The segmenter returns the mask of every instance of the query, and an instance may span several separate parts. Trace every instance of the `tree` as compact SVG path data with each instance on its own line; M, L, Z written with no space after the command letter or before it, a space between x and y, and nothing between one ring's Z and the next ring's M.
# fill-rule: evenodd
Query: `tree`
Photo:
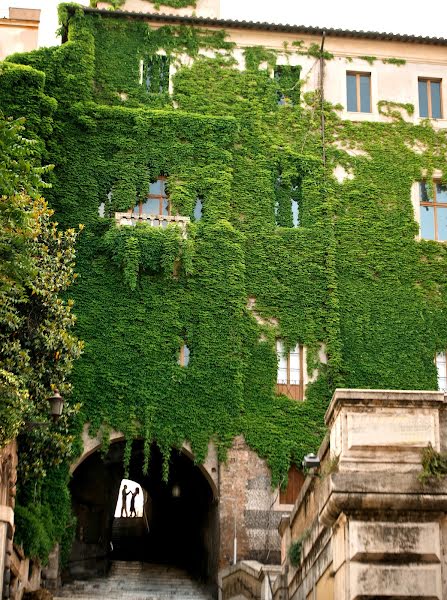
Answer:
M47 397L56 386L66 396L71 387L66 380L72 368L73 362L81 353L82 344L70 331L75 321L70 300L65 300L62 295L77 276L74 271L75 243L79 233L72 229L60 231L52 218L53 213L39 191L48 186L42 178L52 168L38 165L34 141L23 136L24 127L23 119L7 119L0 112L0 365L0 447L20 433L20 467L23 485L29 476L43 475L47 466L57 464L67 455L71 440L68 434L68 423L76 407L67 406L60 424L45 430L28 430L24 427L25 421L48 420Z

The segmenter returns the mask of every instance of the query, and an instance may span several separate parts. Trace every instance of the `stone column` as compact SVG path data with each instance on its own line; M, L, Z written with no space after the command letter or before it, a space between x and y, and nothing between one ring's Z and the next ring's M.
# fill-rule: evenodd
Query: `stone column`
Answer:
M337 472L331 473L331 489L319 515L321 523L332 529L332 571L334 578L334 597L340 600L352 600L356 598L393 597L442 599L447 597L442 585L442 575L445 568L441 546L441 525L447 506L447 487L445 482L423 484L420 479L422 450L430 444L436 451L440 451L440 413L444 408L444 394L436 392L408 392L365 390L337 390L326 415L326 421L330 429L330 456L333 461L338 461Z
M336 391L326 414L329 436L320 449L321 466L318 472L308 477L289 520L284 519L281 525L283 569L289 600L347 600L389 598L441 600L447 598L447 482L445 477L424 482L422 478L422 451L430 445L437 452L444 450L446 402L442 392L363 390L341 389ZM292 542L301 546L296 566L291 564L287 554Z

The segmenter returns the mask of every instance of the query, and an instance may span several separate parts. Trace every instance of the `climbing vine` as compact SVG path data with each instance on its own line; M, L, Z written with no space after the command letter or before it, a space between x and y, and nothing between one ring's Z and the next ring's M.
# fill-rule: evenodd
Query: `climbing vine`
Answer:
M299 70L284 69L280 77L271 77L278 53L259 47L245 49L245 70L238 70L226 34L183 26L150 28L146 22L86 11L73 5L61 6L63 46L10 57L0 74L2 86L1 106L12 114L27 114L42 145L55 167L48 197L64 227L85 223L85 232L79 241L77 267L80 277L73 292L79 337L85 341L85 350L72 375L74 398L83 405L72 431L79 433L87 421L91 432L121 430L130 442L138 436L158 442L168 468L170 449L189 441L198 461L204 461L209 440L214 440L222 459L235 436L242 433L250 447L269 462L274 483L307 452L317 449L324 432L324 413L335 386L395 389L435 389L436 385L435 353L446 347L446 246L430 241L417 241L410 191L413 183L439 169L446 173L447 139L427 122L415 126L407 120L412 108L383 101L380 107L390 122L351 122L340 119L336 109L313 92L300 97ZM165 177L173 212L191 218L198 198L203 202L203 216L183 230L177 224L163 228L115 226L114 213L130 210L160 175ZM289 349L299 343L307 347L308 372L315 375L301 404L276 393L276 337ZM142 68L161 55L176 69L171 91L141 82ZM32 104L14 99L12 82L30 78ZM57 102L50 135L41 126L46 99ZM299 44L289 51L321 58L321 48L315 44L304 50ZM186 342L191 352L188 367L178 365L179 349ZM321 110L325 111L326 165L322 165ZM350 175L341 181L333 177L336 166ZM38 72L45 72L45 88L38 78Z

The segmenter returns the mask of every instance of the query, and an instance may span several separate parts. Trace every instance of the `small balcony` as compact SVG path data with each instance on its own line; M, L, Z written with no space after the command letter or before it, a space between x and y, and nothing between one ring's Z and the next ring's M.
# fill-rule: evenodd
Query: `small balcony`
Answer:
M174 224L179 225L183 232L186 232L186 226L191 221L189 217L177 215L169 215L141 214L137 214L131 210L124 212L115 212L115 220L118 226L134 226L138 223L147 223L149 226L166 228L170 224Z

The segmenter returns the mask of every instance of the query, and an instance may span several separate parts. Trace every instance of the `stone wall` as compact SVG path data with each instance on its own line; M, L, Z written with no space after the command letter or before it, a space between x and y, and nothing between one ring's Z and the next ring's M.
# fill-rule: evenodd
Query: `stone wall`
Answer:
M16 487L17 452L15 442L12 442L0 450L0 598L9 598L9 589L11 581L11 564L13 549L14 515L14 510Z
M226 462L220 466L219 497L220 547L220 566L224 567L234 563L236 539L236 560L251 559L266 563L280 563L280 542L278 527L283 511L277 502L278 491L272 490L270 470L265 462L249 449L242 437L234 439L233 445L228 454Z
M284 598L281 584L287 588L287 597L291 600L340 600L400 598L437 599L447 598L447 562L445 558L446 543L447 485L444 480L421 482L421 450L430 444L437 452L442 448L441 426L445 421L445 398L441 392L418 392L363 390L337 390L326 415L326 421L330 429L330 439L320 449L321 464L320 473L308 477L290 517L281 521L283 574L275 584L275 599ZM291 565L287 553L291 542L301 542L301 556L297 567Z

